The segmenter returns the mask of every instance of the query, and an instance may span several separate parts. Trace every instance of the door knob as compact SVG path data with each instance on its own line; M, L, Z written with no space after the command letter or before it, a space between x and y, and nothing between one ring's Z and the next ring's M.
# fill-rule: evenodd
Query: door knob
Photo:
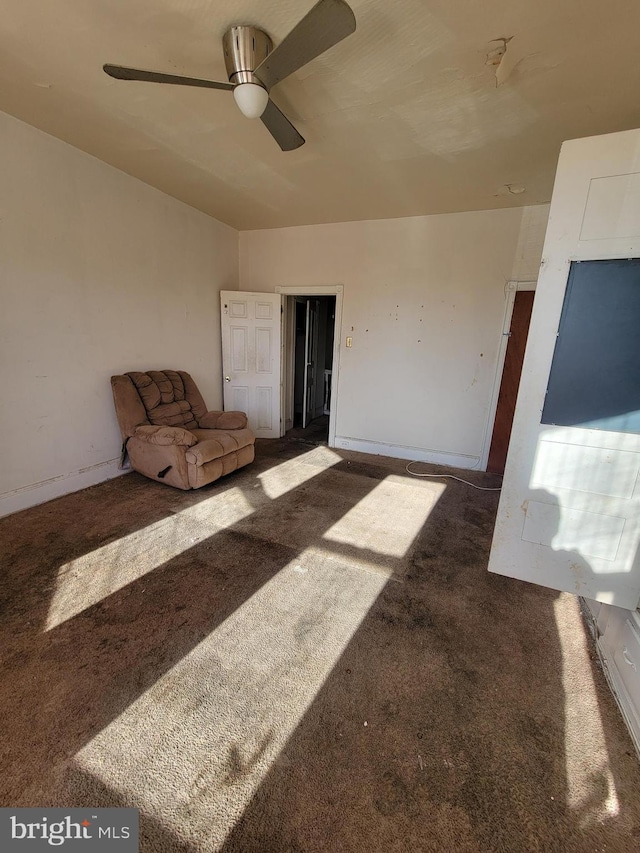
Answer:
M232 379L228 376L225 376L225 380L226 382L230 382L231 380Z

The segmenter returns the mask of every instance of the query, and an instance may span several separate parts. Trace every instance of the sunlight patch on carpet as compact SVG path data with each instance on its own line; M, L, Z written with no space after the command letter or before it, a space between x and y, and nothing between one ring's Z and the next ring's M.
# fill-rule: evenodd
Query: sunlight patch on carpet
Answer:
M219 850L274 763L285 766L290 760L286 754L286 745L388 580L381 572L366 573L313 550L304 551L273 577L125 711L75 755L82 769L119 793L124 801L141 809L142 819L152 817L194 849ZM345 720L343 725L363 727L365 720Z
M55 592L49 609L45 631L50 630L78 614L213 535L233 525L250 515L254 510L240 488L234 487L175 513L169 517L132 533L64 564L59 569Z
M568 808L574 813L583 829L616 816L619 812L619 803L611 770L605 736L599 711L598 698L591 674L591 663L588 651L586 634L577 598L564 592L553 603L562 656L562 677L565 696L565 734L566 800ZM594 790L600 793L594 798Z
M401 558L406 555L433 508L445 490L446 484L437 483L421 484L420 488L405 477L390 475L378 484L324 534L325 539L345 545L367 549L385 556Z
M343 460L338 454L326 447L318 447L302 455L270 468L257 476L265 493L271 499L278 498L340 462Z

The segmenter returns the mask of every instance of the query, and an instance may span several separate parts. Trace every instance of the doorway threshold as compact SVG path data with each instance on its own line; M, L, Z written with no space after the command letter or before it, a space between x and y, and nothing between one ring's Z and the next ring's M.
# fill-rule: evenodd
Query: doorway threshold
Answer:
M299 427L295 427L286 432L284 437L286 440L304 443L316 446L321 445L328 446L329 420L329 415L322 415L315 419L305 428Z

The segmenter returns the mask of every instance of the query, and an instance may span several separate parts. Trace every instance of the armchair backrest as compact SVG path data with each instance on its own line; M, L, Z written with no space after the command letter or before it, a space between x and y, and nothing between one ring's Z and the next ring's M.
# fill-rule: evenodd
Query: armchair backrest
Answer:
M163 371L131 372L124 375L111 377L112 386L117 415L123 438L131 435L137 426L145 424L182 427L188 429L198 428L198 421L207 411L205 403L192 377L184 371L164 370Z

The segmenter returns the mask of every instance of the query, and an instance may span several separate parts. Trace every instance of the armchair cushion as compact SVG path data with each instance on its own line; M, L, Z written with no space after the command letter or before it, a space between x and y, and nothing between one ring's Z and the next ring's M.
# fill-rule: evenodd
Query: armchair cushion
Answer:
M187 461L197 465L201 465L214 459L219 458L228 454L232 454L247 446L253 446L255 438L251 430L247 429L226 431L222 430L194 430L193 434L197 439L198 443L187 449Z
M226 451L222 443L214 439L200 441L193 447L188 449L186 455L187 461L197 466L200 466L215 459L219 459L225 455Z
M169 445L176 445L188 447L195 445L198 441L197 437L187 430L179 427L167 427L151 425L140 425L134 429L133 436L151 444L166 446Z
M215 411L209 411L199 418L198 425L200 429L208 429L233 430L246 428L248 423L247 415L243 412L237 411L229 411L225 412Z
M163 426L176 426L190 429L198 426L197 418L206 413L206 407L198 390L191 376L183 371L164 370L162 371L132 372L126 374L134 385L147 413L147 418L150 423Z

